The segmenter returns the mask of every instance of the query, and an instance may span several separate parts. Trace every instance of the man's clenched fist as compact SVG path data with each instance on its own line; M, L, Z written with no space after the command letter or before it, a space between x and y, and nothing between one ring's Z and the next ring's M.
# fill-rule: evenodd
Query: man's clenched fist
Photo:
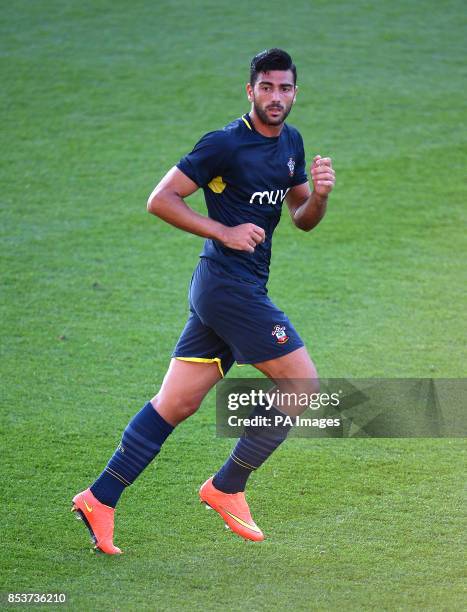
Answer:
M245 251L253 253L257 244L265 241L265 233L264 229L252 223L246 223L232 227L226 227L224 228L221 240L224 245L232 249Z
M332 160L328 157L323 158L319 155L314 157L311 167L311 173L314 191L321 196L327 196L333 189L335 182L335 173L332 167Z

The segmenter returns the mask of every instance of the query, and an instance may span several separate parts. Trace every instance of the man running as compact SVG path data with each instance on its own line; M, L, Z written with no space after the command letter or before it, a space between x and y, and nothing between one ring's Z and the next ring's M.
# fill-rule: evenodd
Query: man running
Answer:
M286 201L294 224L305 232L313 229L325 215L328 196L336 181L330 158L315 156L311 166L312 190L307 179L303 141L298 131L285 123L297 95L297 71L288 52L274 48L253 57L246 91L252 110L222 129L204 135L194 149L166 174L149 197L148 210L171 225L207 239L190 285L190 314L173 353L170 365L159 391L132 419L125 430L120 444L102 473L90 487L74 497L72 509L86 522L97 548L110 555L122 552L113 543L114 509L124 489L135 480L159 452L163 443L176 426L196 411L209 390L225 375L235 361L239 364L251 364L270 379L308 380L311 390L318 388L316 369L300 337L286 315L268 298L267 289L273 232L280 219L282 203ZM266 437L261 436L241 437L223 467L203 484L199 492L200 499L220 514L229 528L246 539L260 542L265 537L252 518L244 494L248 476L265 461L286 437L286 429L282 434ZM184 200L200 188L204 191L209 216L198 214Z

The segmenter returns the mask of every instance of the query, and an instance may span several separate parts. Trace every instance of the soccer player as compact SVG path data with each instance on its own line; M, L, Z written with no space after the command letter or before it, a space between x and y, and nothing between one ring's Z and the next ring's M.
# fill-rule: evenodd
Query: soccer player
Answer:
M297 97L296 68L287 52L275 48L258 53L251 62L249 82L245 89L252 110L222 129L207 133L185 157L163 177L150 196L147 204L149 212L180 229L205 238L204 247L190 285L190 314L172 355L170 365L158 393L133 418L125 429L121 442L102 473L90 487L74 497L72 509L86 522L97 548L110 555L122 552L113 543L114 509L124 489L132 483L155 457L174 428L197 410L206 394L227 372L234 362L252 365L272 380L308 380L312 391L317 389L317 372L302 340L286 315L267 297L267 285L273 232L280 219L282 203L286 201L293 223L301 230L308 231L314 228L325 215L328 196L336 181L330 158L315 155L311 167L312 189L307 180L303 142L298 131L284 122ZM246 539L260 542L265 537L252 518L244 494L248 476L265 461L286 437L285 431L272 437L242 436L223 466L200 487L200 499L220 514L229 528ZM208 212L207 217L195 212L184 200L200 188L204 191Z

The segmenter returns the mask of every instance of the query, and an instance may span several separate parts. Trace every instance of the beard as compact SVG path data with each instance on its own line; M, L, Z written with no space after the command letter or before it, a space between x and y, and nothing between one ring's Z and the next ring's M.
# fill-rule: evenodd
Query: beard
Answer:
M273 105L269 105L263 108L259 106L254 98L253 103L254 109L256 113L262 122L267 125L276 126L281 125L285 120L289 114L292 107L292 103L287 107ZM266 111L273 108L282 111L282 114L276 118L270 118Z

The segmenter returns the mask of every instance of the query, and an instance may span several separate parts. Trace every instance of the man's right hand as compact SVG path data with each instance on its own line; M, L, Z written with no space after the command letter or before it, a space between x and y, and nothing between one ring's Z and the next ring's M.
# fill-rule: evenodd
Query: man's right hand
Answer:
M253 254L256 245L265 241L265 232L263 228L251 223L246 223L232 227L225 227L220 237L220 241L229 248L236 250L246 251Z

